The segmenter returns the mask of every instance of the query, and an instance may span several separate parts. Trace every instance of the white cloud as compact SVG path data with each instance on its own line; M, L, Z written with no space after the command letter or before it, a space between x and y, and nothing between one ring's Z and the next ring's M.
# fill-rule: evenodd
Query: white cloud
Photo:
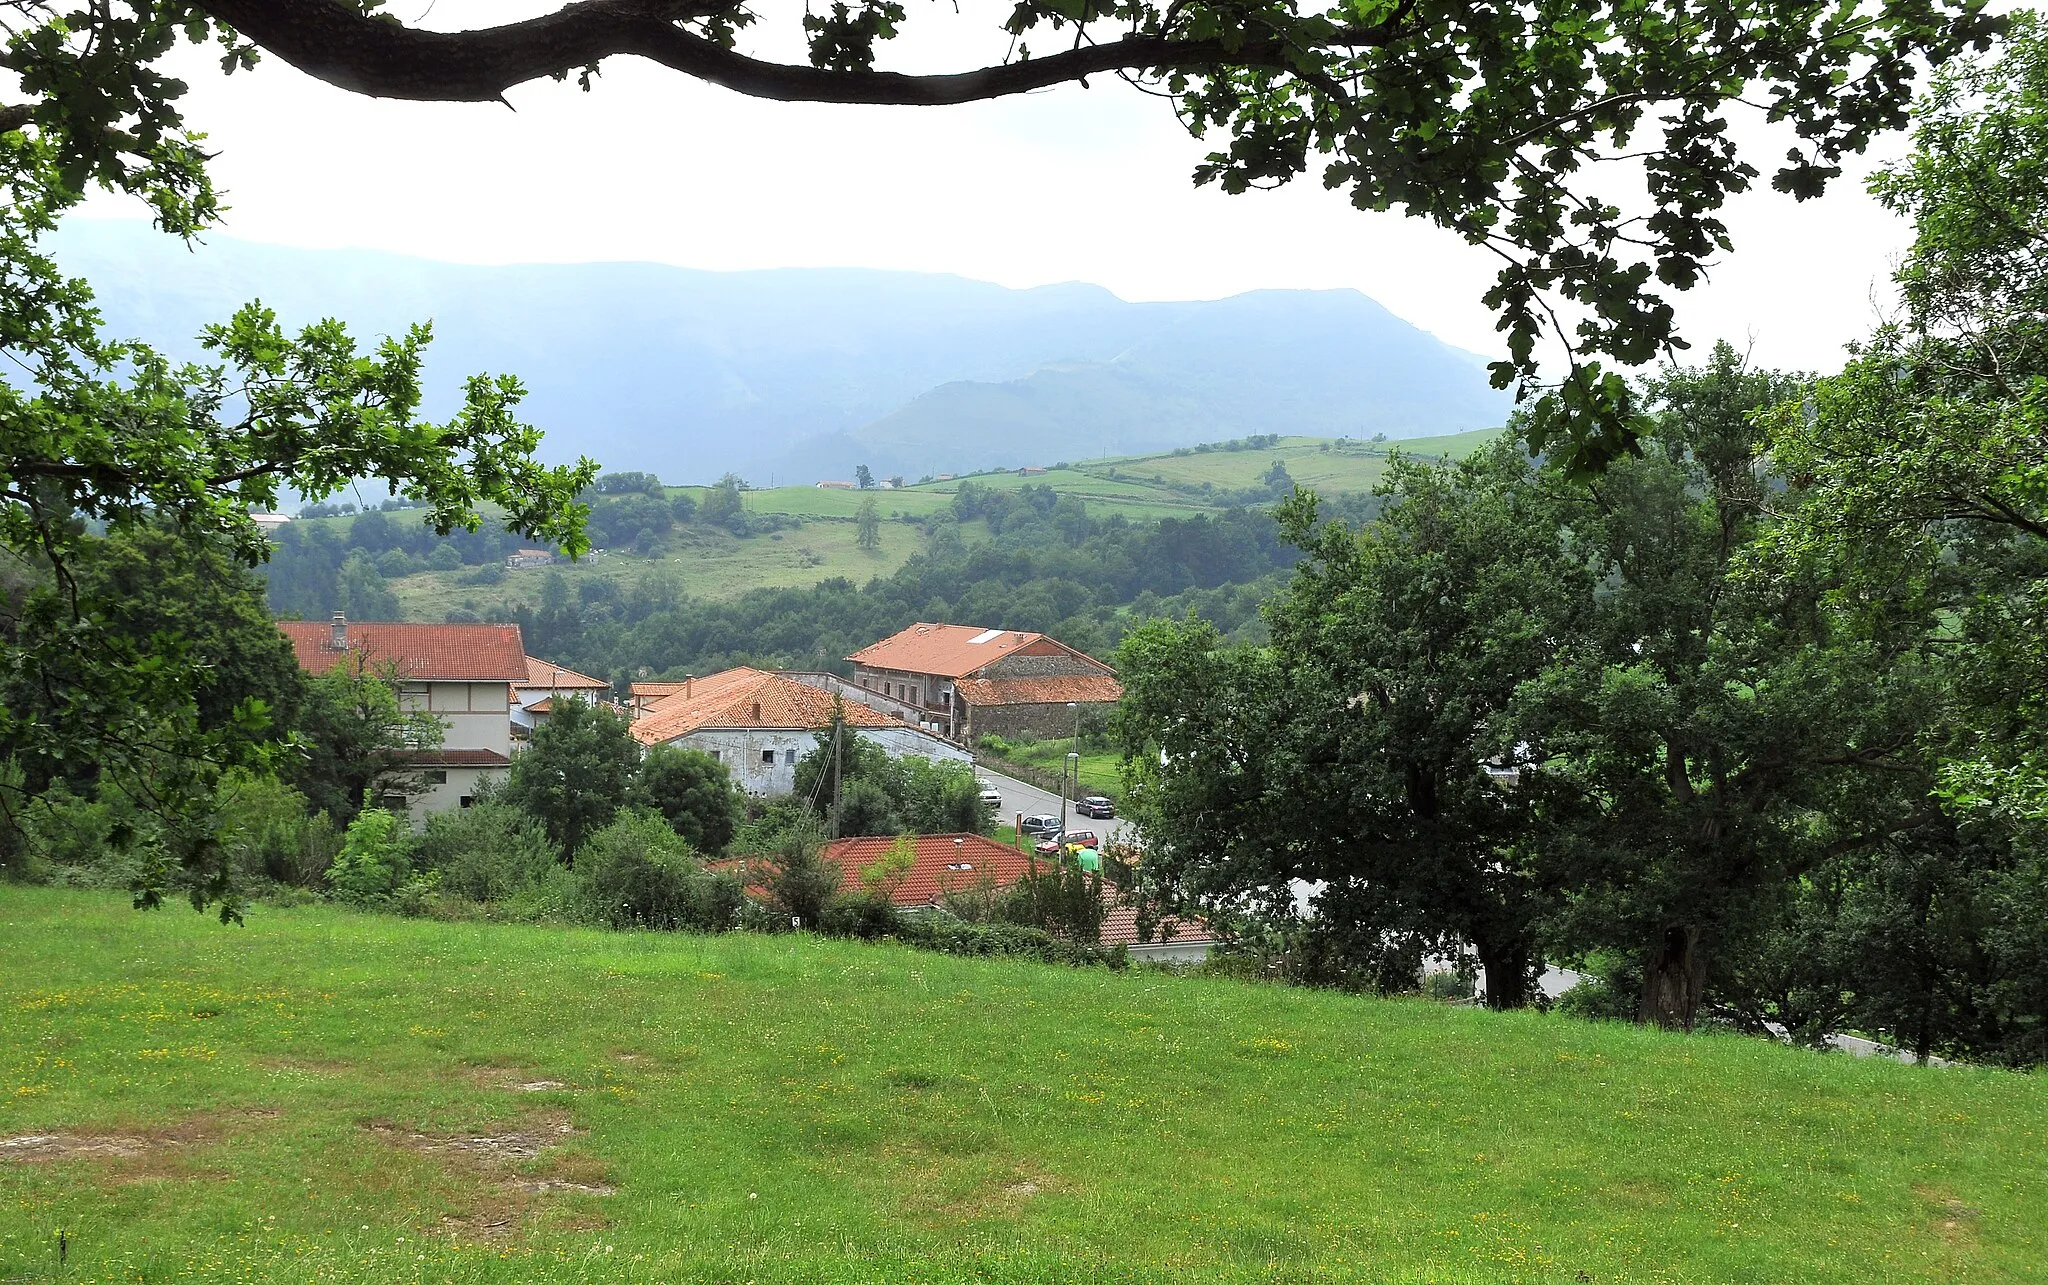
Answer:
M215 170L232 208L224 231L240 238L297 245L367 247L466 262L648 260L709 269L842 265L954 273L1019 286L1085 279L1132 299L1209 298L1265 287L1354 287L1449 341L1482 352L1500 349L1481 298L1493 271L1489 256L1413 219L1358 213L1312 179L1275 192L1230 197L1189 183L1204 146L1184 133L1167 104L1114 80L948 110L754 102L640 62L609 63L593 94L546 82L513 91L514 106L369 101L325 86L269 59L253 74L221 78L204 56L184 56L191 118L222 151ZM1823 200L1801 206L1766 189L1740 198L1729 211L1738 246L1705 287L1679 299L1681 323L1697 345L1728 337L1771 364L1826 368L1872 321L1871 299L1907 233L1847 180ZM960 28L940 25L896 65L940 65L969 46ZM431 9L436 25L503 18L504 6L444 3ZM117 202L95 201L94 212L121 213ZM1766 165L1784 146L1758 148Z

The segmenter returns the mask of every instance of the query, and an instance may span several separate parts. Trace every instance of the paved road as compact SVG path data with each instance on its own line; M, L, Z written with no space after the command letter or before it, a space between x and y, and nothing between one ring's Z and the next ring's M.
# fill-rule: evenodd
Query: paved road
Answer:
M1056 794L1002 774L977 766L977 778L993 783L1003 796L1003 803L997 814L999 823L1013 823L1019 815L1046 814L1057 816L1061 813L1061 801ZM1067 812L1069 829L1089 829L1110 842L1120 836L1128 824L1120 818L1107 820L1078 816L1069 803Z

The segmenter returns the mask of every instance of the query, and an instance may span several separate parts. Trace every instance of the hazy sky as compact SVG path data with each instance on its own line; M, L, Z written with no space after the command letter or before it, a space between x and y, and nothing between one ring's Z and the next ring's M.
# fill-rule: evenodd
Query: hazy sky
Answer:
M215 171L232 207L224 231L246 239L306 246L374 248L469 262L649 260L705 269L849 265L946 272L1018 286L1082 279L1134 300L1211 298L1263 287L1354 287L1453 344L1492 354L1501 348L1479 297L1491 280L1491 258L1416 220L1358 213L1314 180L1235 198L1191 185L1190 172L1206 148L1180 128L1168 104L1110 79L967 108L915 109L763 103L705 86L645 63L613 61L592 94L547 82L518 89L507 107L383 102L346 95L268 59L253 74L222 78L204 57L186 59L190 116L222 152ZM1771 364L1815 368L1837 364L1842 343L1865 332L1906 230L1847 181L1821 201L1800 205L1765 189L1742 198L1729 213L1738 246L1706 287L1678 299L1682 324L1698 346L1727 337ZM898 69L941 65L984 41L995 19L933 25L923 42L890 56ZM442 27L501 19L512 5L401 0L394 10ZM912 29L950 10L914 6ZM1785 150L1780 141L1756 153L1760 169ZM96 201L92 213L120 214L118 202Z

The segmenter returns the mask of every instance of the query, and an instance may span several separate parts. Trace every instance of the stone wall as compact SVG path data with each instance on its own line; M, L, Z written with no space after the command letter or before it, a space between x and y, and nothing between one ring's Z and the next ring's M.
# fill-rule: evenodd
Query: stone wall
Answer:
M1075 713L1063 702L970 707L970 738L993 734L1008 738L1028 730L1044 738L1068 737L1074 733ZM1082 704L1080 709L1084 717L1097 711L1107 712L1115 708L1113 701Z
M1079 656L1062 651L1055 654L1038 655L1016 654L992 663L976 671L976 676L991 679L1002 679L1106 675L1112 672L1108 667Z

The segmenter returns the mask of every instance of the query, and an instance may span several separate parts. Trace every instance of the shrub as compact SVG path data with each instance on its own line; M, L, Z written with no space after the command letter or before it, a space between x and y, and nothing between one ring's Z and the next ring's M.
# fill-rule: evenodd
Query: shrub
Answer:
M706 873L694 859L690 849L659 814L634 807L589 838L577 859L578 903L583 917L617 928L638 927L666 930L722 931L733 927L739 916L744 895L736 879Z
M897 938L918 947L962 956L1024 958L1042 962L1078 965L1111 965L1129 958L1124 950L1106 951L1099 947L1060 939L1040 929L1002 923L968 924L943 914L925 913L898 916Z
M807 822L786 829L772 855L777 867L769 886L771 897L780 911L802 927L821 928L826 903L838 892L843 881L842 869L822 856L822 840L814 824Z
M417 865L438 872L441 890L480 902L500 902L537 884L560 860L560 850L551 842L542 826L524 811L488 797L467 808L430 816L417 848Z
M242 771L229 772L216 796L221 818L219 837L239 875L282 883L299 883L307 822L306 799L297 790L273 777L261 777Z
M410 840L403 819L386 809L365 807L349 825L341 851L327 872L328 881L339 899L358 906L383 904L405 881L410 872L409 852Z
M819 917L818 928L821 933L831 936L873 939L896 934L900 925L900 918L892 902L886 897L874 892L835 895L827 900Z
M1474 993L1473 977L1454 971L1447 970L1428 973L1423 979L1422 994L1427 998L1443 1001L1464 1002L1472 1000Z

